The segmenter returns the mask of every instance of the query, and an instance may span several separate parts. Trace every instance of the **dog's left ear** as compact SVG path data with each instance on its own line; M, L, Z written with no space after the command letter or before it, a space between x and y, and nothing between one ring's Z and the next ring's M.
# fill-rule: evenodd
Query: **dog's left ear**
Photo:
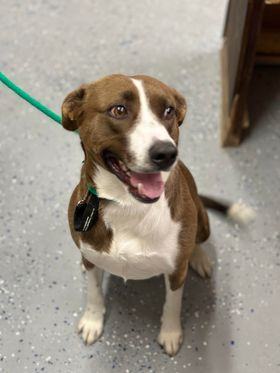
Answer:
M86 92L86 86L82 85L77 89L67 95L63 102L62 107L62 124L65 129L72 131L77 130L80 124L82 118L83 110L83 106L85 98Z
M173 93L176 103L176 112L178 124L179 127L183 122L186 114L187 108L187 104L185 99L177 90L173 89L172 88Z

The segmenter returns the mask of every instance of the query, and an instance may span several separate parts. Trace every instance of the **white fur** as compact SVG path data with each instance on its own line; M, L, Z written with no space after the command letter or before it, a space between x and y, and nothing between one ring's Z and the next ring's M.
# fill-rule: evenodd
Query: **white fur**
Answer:
M180 229L180 223L172 221L170 210L164 192L157 203L145 204L136 200L128 191L128 187L124 184L113 174L101 167L97 167L94 179L99 196L113 201L105 208L103 217L105 224L113 230L113 240L108 253L104 251L100 252L81 242L81 250L85 258L99 267L109 272L127 279L144 279L164 273L172 273L175 268L178 251L178 237ZM137 157L136 166L143 167L145 163L139 164L142 159L143 163L149 146L145 148L151 139L171 139L164 126L158 123L148 105L142 82L137 80L133 80L139 91L140 102L141 106L139 121L134 130L130 135L130 143L133 148L140 149L139 144L144 148L143 159L137 149L135 154ZM169 176L169 172L162 172L162 179L166 182Z
M118 202L119 204L124 205L129 205L133 204L135 200L133 196L128 192L128 187L123 183L113 174L102 167L98 166L97 167L94 177L94 180L99 197Z
M241 202L237 202L232 205L229 209L227 213L228 216L233 220L241 224L247 224L253 220L254 220L255 216L255 214L254 210L250 207Z
M138 91L140 103L140 109L136 123L132 130L128 135L129 147L129 152L134 156L135 160L135 164L139 171L146 168L150 167L148 155L150 147L157 141L169 141L175 145L174 140L170 136L164 125L160 123L160 122L150 108L150 107L144 88L142 80L132 79L132 80ZM135 166L133 169L136 171Z
M156 203L149 205L137 201L132 197L128 199L125 191L122 202L112 202L105 209L103 218L105 222L113 231L113 240L108 253L104 252L98 252L92 247L81 242L81 250L84 257L89 261L101 268L125 279L144 279L164 273L171 273L175 270L176 259L178 252L178 236L180 229L180 224L171 219L170 211L164 193ZM97 180L101 180L101 169ZM99 187L97 182L97 189L104 190ZM108 175L104 175L105 180Z
M167 353L172 356L177 353L182 343L183 339L183 333L181 325L181 320L180 316L181 312L181 307L183 290L183 286L175 291L171 290L167 276L165 276L166 292L166 299L163 310L163 314L161 320L162 323L158 339L159 344L163 346L166 352Z
M98 267L111 273L127 279L144 279L164 273L166 275L170 274L175 270L178 251L178 240L181 224L172 220L169 206L164 192L158 201L152 204L145 204L138 201L127 191L128 187L121 182L117 177L103 168L98 166L94 179L99 196L112 200L103 211L105 224L113 230L113 239L108 252L98 252L91 246L81 241L80 248L84 257ZM148 166L148 152L154 141L161 140L174 142L163 125L159 122L150 109L143 85L141 81L132 79L139 92L140 104L140 112L135 126L128 136L129 144L129 150L134 157L135 165L141 170ZM168 354L173 355L178 351L182 341L182 330L180 320L181 302L183 287L173 292L170 287L166 276L166 285L167 293L162 320L162 326L158 340ZM79 330L82 331L84 342L89 343L94 342L102 332L103 324L103 315L105 310L99 282L97 278L97 272L91 270L89 275L88 298L87 309L79 324ZM165 183L169 176L169 172L162 172L162 178Z
M87 272L88 281L87 304L84 314L80 320L78 327L78 332L82 334L83 341L87 344L91 344L97 340L101 334L103 329L103 321L105 310L104 302L101 288L102 284L103 271L95 267Z

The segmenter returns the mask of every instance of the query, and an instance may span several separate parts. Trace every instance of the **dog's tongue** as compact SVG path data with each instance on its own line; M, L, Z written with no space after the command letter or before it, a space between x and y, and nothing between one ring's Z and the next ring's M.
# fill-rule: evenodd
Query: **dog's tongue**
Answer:
M140 173L132 172L131 170L131 176L130 181L132 186L137 188L139 184L143 184L142 185L139 192L147 197L152 199L160 197L164 189L164 184L162 180L161 174L160 172L151 174L144 173Z

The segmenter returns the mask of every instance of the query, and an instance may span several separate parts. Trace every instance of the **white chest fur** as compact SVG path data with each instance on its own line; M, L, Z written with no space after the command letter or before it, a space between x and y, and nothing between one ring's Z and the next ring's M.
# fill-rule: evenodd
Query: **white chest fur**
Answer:
M123 206L117 203L113 203L106 207L104 218L105 222L113 231L113 240L109 252L96 252L93 247L81 242L81 251L85 258L99 267L111 273L122 277L125 279L144 279L164 273L172 273L176 264L176 259L178 252L178 236L180 228L180 224L172 220L166 198L163 194L159 201L150 205L143 204L136 201L132 206Z

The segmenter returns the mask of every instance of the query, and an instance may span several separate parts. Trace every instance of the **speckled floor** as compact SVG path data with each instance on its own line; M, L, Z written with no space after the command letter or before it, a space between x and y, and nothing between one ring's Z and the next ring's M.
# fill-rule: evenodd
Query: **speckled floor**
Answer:
M0 241L1 245L0 278L1 305L0 312L0 371L8 373L27 372L99 373L110 372L171 372L251 373L280 371L279 315L280 311L280 259L279 254L280 186L280 72L275 69L260 69L255 73L251 101L251 111L255 124L252 134L239 149L220 149L218 132L220 93L219 62L218 52L226 0L172 1L163 0L134 2L127 1L35 1L23 2L12 0L0 4L1 21L0 25L1 69L33 95L57 111L65 95L80 83L114 72L138 73L143 72L157 77L181 90L188 97L189 113L181 135L181 157L192 170L201 191L235 200L241 198L256 209L257 220L243 231L211 214L212 236L206 246L215 265L213 278L205 282L190 271L185 289L182 315L186 338L180 352L175 358L166 357L156 342L164 293L162 278L124 284L120 278L108 277L105 284L107 308L106 326L102 338L93 346L85 347L74 330L85 301L85 281L78 265L79 255L70 238L66 216L67 202L78 177L82 156L77 136L65 131L1 86L0 189Z

